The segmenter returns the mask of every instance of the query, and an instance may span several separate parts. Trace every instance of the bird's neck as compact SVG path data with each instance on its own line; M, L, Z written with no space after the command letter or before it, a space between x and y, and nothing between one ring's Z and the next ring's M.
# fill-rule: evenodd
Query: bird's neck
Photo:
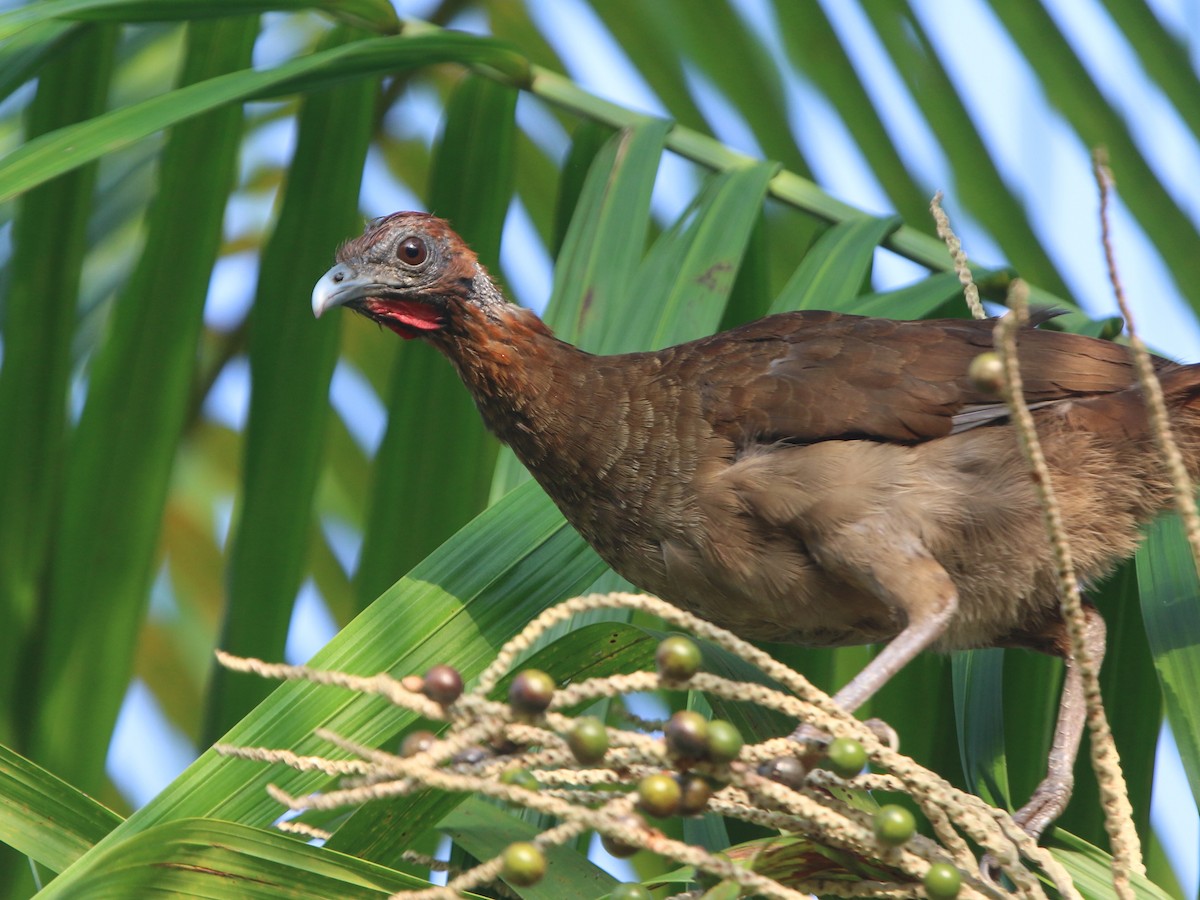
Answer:
M686 452L696 444L672 439L682 404L694 403L664 373L664 355L654 352L597 357L557 339L533 313L518 307L468 304L470 311L442 331L428 337L453 362L474 399L488 428L510 447L567 518L611 566L624 573L643 570L629 567L650 540L661 539L676 527L662 512L682 509L681 491L695 465ZM658 451L646 450L657 440Z
M558 339L532 311L507 303L465 306L450 326L429 339L450 359L474 399L488 429L513 449L527 468L573 468L580 432L591 431L584 409L604 407L607 387L594 371L597 358Z

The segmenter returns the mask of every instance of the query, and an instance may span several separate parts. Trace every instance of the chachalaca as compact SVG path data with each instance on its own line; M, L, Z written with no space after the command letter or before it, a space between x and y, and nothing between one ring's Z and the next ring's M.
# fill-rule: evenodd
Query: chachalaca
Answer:
M1084 717L1081 685L1060 611L1054 563L1028 470L1003 403L968 379L968 365L992 345L993 322L964 320L901 321L810 311L774 315L714 336L651 352L597 357L557 339L532 311L508 303L473 253L442 219L411 211L381 218L337 251L337 261L312 291L314 314L345 305L408 339L421 337L451 360L490 430L511 447L571 523L611 567L634 584L751 639L829 646L888 642L886 647L834 697L848 711L860 706L920 651L1019 646L1065 658L1067 673L1047 776L1015 818L1035 837L1066 808ZM1170 502L1170 488L1151 436L1127 349L1109 341L1029 327L1019 335L1019 363L1081 579L1092 582L1133 553L1142 523ZM1200 368L1159 360L1156 366L1189 469L1196 475L1200 432ZM1086 606L1088 645L1097 661L1104 651L1105 625L1094 607Z

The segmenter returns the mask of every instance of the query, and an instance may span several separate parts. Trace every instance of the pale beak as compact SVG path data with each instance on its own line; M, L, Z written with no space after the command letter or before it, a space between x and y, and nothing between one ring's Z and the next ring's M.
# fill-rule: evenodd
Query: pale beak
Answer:
M312 294L312 309L314 316L319 318L322 314L331 308L344 305L358 299L387 290L387 285L382 284L360 274L352 267L344 263L339 263L328 270L315 285Z

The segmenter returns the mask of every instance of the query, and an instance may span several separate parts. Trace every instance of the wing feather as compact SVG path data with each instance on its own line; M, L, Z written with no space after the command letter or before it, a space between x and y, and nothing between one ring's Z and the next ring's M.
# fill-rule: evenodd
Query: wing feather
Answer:
M821 311L804 311L768 317L722 334L664 351L664 371L701 389L701 412L717 433L732 440L739 447L776 442L807 443L835 439L869 439L916 443L1002 419L1007 413L996 397L976 389L966 375L972 359L991 348L994 322L954 319L909 322L845 315ZM1127 348L1101 339L1031 327L1022 330L1018 343L1026 401L1037 406L1128 389L1134 380ZM1173 366L1165 360L1155 360L1160 368Z

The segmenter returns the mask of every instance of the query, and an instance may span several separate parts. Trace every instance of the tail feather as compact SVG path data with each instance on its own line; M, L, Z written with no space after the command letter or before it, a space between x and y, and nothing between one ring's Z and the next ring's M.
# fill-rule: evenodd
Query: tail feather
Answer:
M1153 438L1152 427L1140 386L1133 385L1125 390L1069 401L1060 410L1069 428L1104 436L1107 443L1133 442L1140 445ZM1158 368L1156 373L1161 385L1165 403L1177 438L1184 444L1196 444L1195 449L1186 453L1193 475L1197 474L1193 461L1200 452L1200 364L1188 365L1168 364Z
M1173 365L1159 371L1158 376L1163 389L1164 396L1170 405L1174 402L1189 406L1200 399L1200 364Z

